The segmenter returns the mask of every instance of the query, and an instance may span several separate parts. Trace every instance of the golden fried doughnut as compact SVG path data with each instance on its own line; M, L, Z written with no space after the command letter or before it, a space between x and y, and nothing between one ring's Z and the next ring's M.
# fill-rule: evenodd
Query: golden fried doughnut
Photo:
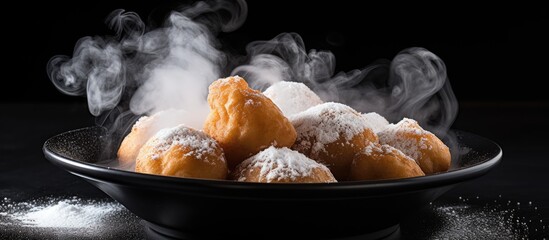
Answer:
M249 182L280 183L324 183L337 182L333 175L327 167L313 160L298 152L285 147L283 148L276 148L272 146L247 159L238 165L233 173L231 178L238 181Z
M170 109L168 110L158 112L149 117L145 116L140 118L137 122L135 122L130 133L124 138L118 150L117 155L120 167L125 168L133 168L137 156L141 147L158 131L163 128L176 126L184 122L185 116L185 111Z
M226 179L228 170L223 151L214 139L202 132L182 125L171 128L165 128L161 130L148 140L141 149L137 157L135 171L143 173L180 177L214 179Z
M206 120L204 127L204 131L219 142L225 153L229 166L231 169L244 160L249 157L272 145L279 147L290 147L295 142L296 134L294 127L274 103L260 92L249 88L244 79L238 76L218 80L212 83L209 88L208 102L211 110Z
M131 131L123 140L118 150L117 155L119 162L120 167L125 168L131 167L135 164L135 160L138 154L140 149L144 144L154 133L150 129L149 124L143 124L146 122L150 122L150 117L144 116L139 119L133 126Z
M380 145L376 143L371 143L356 155L352 163L349 179L352 180L370 180L393 179L421 176L425 175L415 160L407 156L399 150L387 145Z
M288 117L294 114L304 111L309 108L317 105L324 102L311 90L303 83L282 81L276 83L272 85L263 92L265 96L269 98L280 108L284 115Z
M388 144L398 149L416 161L426 175L428 174L445 171L449 169L451 161L451 157L449 149L440 139L430 132L422 129L416 121L412 119L405 118L396 124L391 124L384 128L384 130L378 133L381 144Z
M290 118L298 134L296 142L291 148L298 151L310 158L326 165L339 181L347 180L350 166L355 155L371 142L378 142L377 136L371 129L364 118L357 112L349 106L338 103L329 102L315 106L295 115Z

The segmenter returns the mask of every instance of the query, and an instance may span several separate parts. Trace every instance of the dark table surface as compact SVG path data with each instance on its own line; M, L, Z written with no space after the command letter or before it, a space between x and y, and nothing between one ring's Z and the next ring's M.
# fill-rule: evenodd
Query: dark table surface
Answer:
M423 210L400 223L400 230L390 238L393 239L549 239L549 104L532 102L526 103L480 103L469 102L460 104L460 111L453 128L464 130L486 137L500 144L504 152L502 163L486 175L458 185ZM140 219L122 207L118 208L116 216L111 216L104 220L111 226L89 232L78 229L41 228L15 221L12 216L19 216L32 205L40 205L68 199L78 199L79 203L117 204L102 192L78 177L72 175L48 162L42 152L42 145L47 138L65 131L94 125L94 118L89 114L85 105L80 103L67 104L53 103L1 103L0 108L0 239L145 239L149 236Z

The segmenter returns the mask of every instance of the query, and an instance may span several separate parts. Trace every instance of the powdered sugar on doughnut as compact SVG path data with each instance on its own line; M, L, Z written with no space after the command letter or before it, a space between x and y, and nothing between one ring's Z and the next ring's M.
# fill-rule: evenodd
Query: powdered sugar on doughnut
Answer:
M326 172L330 172L327 167L313 160L298 152L285 147L283 148L276 148L272 146L247 159L241 163L242 169L243 170L251 168L256 168L260 170L259 179L266 179L267 182L271 182L276 180L289 179L295 181L297 178L311 176L314 169L319 168ZM244 181L244 177L240 177L237 181Z
M427 144L427 139L425 136L432 133L421 128L417 122L412 119L405 118L396 124L390 124L385 127L382 131L378 133L380 143L385 144L391 145L393 147L398 149L408 156L414 159L419 159L422 155L421 149L428 149L433 147ZM408 134L415 136L419 136L419 138L411 137L407 137Z
M375 154L380 154L384 155L392 153L399 155L402 155L405 159L416 162L416 161L398 149L386 144L381 145L371 142L363 149L363 153L366 155L371 156Z
M366 120L374 132L375 133L381 132L389 123L384 117L375 112L372 112L363 114L362 115Z
M355 136L363 132L369 126L363 117L357 111L346 105L332 102L328 102L310 108L303 112L294 115L289 118L298 134L296 144L303 145L297 147L311 148L313 155L321 151L325 151L324 145L335 142L343 136L346 141L350 141Z
M216 81L216 84L219 84L215 87L219 87L230 84L239 84L242 79L243 81L243 78L237 75L233 75L235 76L224 78L222 78Z
M134 124L132 128L132 129L136 129L143 128L144 125L147 125L147 122L149 122L149 117L147 116L143 116L139 118Z
M272 100L282 111L284 115L288 117L295 114L306 110L311 107L321 104L323 101L311 90L303 83L282 81L276 83L272 85L263 92L263 94Z
M190 148L191 150L184 156L193 155L198 159L202 159L203 155L215 155L215 149L219 149L218 143L212 138L200 131L187 127L184 125L179 125L172 128L166 128L161 130L151 138L152 143L147 143L147 145L151 145L154 150L155 148L154 154L150 159L158 159L168 150L172 147L177 145ZM226 160L222 159L220 160L224 161Z

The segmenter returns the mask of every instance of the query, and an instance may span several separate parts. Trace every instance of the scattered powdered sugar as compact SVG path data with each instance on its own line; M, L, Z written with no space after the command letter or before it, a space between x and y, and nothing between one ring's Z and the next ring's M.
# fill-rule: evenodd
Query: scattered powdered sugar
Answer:
M380 143L389 145L398 149L410 157L416 160L420 158L422 155L421 149L427 149L433 147L427 144L427 140L426 135L431 133L427 131L422 129L416 121L412 119L405 118L396 124L390 124L385 127L381 132L378 132L378 135ZM404 135L409 134L415 136L419 136L419 139L412 137L408 137Z
M128 239L141 232L138 222L139 218L132 214L121 205L115 202L102 200L86 200L76 197L70 197L68 198L43 198L22 202L15 202L8 198L1 199L0 210L0 239L17 239L21 238L36 239L105 239L108 234L118 234L127 232Z
M276 83L272 85L263 92L263 94L272 100L282 111L284 115L288 117L290 116L306 110L309 108L323 103L323 101L311 90L303 83L282 81Z
M161 130L153 136L148 144L152 144L151 147L155 150L151 159L158 159L170 148L177 145L191 148L192 150L187 154L193 154L198 159L202 159L202 156L206 154L215 154L215 149L219 147L216 141L202 132L185 126L186 125L179 125L172 128L166 128Z
M105 215L117 210L116 205L110 204L99 205L87 204L82 205L72 199L68 200L61 200L54 204L49 206L41 206L32 208L27 213L13 216L15 219L21 221L22 224L27 225L34 225L38 227L69 228L86 228L96 226L101 224L101 220Z
M389 123L384 117L375 112L372 112L363 114L362 115L366 120L374 132L375 133L381 132Z
M477 196L473 198L459 197L459 202L433 203L427 211L420 215L424 216L419 219L419 223L414 224L413 228L408 229L405 224L401 224L402 235L410 239L462 239L466 240L487 239L547 239L549 228L546 223L543 223L542 217L536 207L530 202L529 206L522 207L519 202L513 202L509 200L497 199L484 200ZM418 221L418 215L407 221Z
M313 160L298 152L285 147L283 148L276 148L270 145L270 147L247 159L240 164L245 167L241 171L251 168L260 168L260 174L259 179L266 179L267 182L271 182L275 180L289 179L294 180L301 177L310 176L314 168L320 168L327 172L329 172L327 167ZM245 180L242 176L238 181L243 181Z
M343 136L346 141L350 141L355 136L363 132L366 128L370 128L365 119L360 114L350 107L343 104L331 102L327 102L310 108L305 111L294 115L289 118L295 128L298 136L296 143L300 144L302 148L311 148L313 154L323 151L326 144L333 143Z

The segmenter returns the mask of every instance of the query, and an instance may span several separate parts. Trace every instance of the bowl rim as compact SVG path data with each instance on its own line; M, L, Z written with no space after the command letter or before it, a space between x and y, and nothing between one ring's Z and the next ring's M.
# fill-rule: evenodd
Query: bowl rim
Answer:
M334 197L367 196L379 193L393 193L397 194L402 191L412 191L454 184L482 176L501 162L503 152L500 146L490 139L465 131L452 129L455 133L469 135L491 145L499 152L485 160L468 166L450 170L445 172L410 178L366 181L348 181L333 183L267 183L241 182L230 180L221 180L186 178L147 174L128 171L81 161L63 156L48 147L52 142L66 135L84 131L101 131L103 127L93 126L71 130L58 134L45 141L42 148L46 158L52 163L75 175L94 181L108 182L114 184L129 185L147 187L156 187L160 186L165 190L180 190L191 191L196 194L209 194L213 191L219 191L237 196L244 197L251 191L256 191L255 198L262 197L256 194L260 192L265 197L276 196L279 191L292 191L297 196L313 196L330 190L330 195Z

